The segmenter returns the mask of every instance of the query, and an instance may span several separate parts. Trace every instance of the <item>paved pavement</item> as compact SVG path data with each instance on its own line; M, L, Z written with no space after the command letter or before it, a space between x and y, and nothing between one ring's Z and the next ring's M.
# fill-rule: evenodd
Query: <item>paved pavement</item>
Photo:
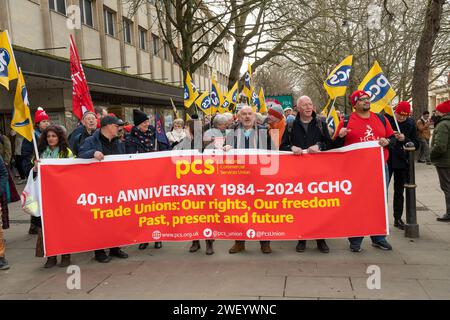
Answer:
M183 300L220 299L247 299L251 300L282 299L450 299L450 223L437 222L436 217L444 212L444 197L439 187L437 174L434 167L418 163L416 167L418 219L420 226L420 239L407 239L402 231L391 227L390 243L395 247L393 251L385 252L372 247L368 238L364 240L362 253L351 253L348 249L348 242L344 239L329 240L330 254L322 254L315 247L315 242L308 242L307 251L298 254L295 250L296 242L288 241L272 242L273 254L263 256L257 242L247 242L246 253L231 255L227 252L233 241L215 241L215 255L209 256L204 255L205 246L202 240L202 252L188 253L189 243L164 243L162 249L157 250L150 246L146 251L140 251L135 247L125 248L131 258L124 260L113 259L109 264L98 264L90 253L72 255L72 262L81 268L81 289L68 290L66 284L69 275L64 268L43 269L45 258L34 258L35 236L27 234L29 217L21 211L17 203L10 206L12 223L11 228L5 231L7 243L7 256L12 268L7 271L0 271L0 299L179 299ZM368 290L366 269L371 265L379 265L381 273L381 289ZM392 208L392 189L391 185L388 205Z

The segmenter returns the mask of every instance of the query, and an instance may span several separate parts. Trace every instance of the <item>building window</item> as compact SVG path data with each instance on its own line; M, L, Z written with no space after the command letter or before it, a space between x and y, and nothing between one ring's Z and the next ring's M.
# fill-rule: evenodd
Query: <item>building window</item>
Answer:
M160 46L159 41L159 37L154 34L152 34L153 51L153 55L158 56L159 56Z
M93 16L93 0L80 0L80 5L82 20L83 23L92 27L94 27Z
M49 0L49 5L50 9L60 13L66 15L66 5L65 0Z
M115 36L115 26L114 28L115 22L115 18L116 14L112 11L105 7L104 10L105 29L105 33L112 36Z
M132 28L133 23L129 20L125 18L123 18L123 25L124 41L129 44L132 44L132 32L133 26Z
M163 57L166 61L170 61L170 51L167 43L165 42L164 41L163 52Z
M139 48L143 50L146 50L146 44L147 34L147 30L143 29L144 28L139 28Z

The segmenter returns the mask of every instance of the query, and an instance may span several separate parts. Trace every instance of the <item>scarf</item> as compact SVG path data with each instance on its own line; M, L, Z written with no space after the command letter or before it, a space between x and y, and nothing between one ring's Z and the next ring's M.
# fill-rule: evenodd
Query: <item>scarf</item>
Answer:
M286 126L286 124L285 119L283 119L278 122L269 124L269 134L274 144L276 149L279 149Z
M48 145L45 150L42 152L41 157L41 158L46 159L54 159L59 158L59 147L57 147L54 149L52 151Z
M131 131L130 135L139 141L140 147L144 148L144 152L149 152L154 151L154 148L150 146L154 143L155 137L154 133L150 130L148 130L145 132L140 131L137 127L133 127Z

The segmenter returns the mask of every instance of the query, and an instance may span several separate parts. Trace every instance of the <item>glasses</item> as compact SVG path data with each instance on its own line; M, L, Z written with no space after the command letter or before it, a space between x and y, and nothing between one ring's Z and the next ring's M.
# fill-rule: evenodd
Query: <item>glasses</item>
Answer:
M368 97L361 97L363 98L359 98L358 101L370 101L370 98Z

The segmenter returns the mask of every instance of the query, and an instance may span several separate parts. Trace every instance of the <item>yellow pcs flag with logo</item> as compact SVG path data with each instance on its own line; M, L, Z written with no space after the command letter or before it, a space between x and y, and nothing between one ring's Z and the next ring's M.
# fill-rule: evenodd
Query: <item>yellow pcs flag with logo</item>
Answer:
M207 115L211 115L216 113L216 109L211 105L211 100L209 92L203 92L197 99L195 102L199 109Z
M250 62L248 65L248 69L245 74L244 77L244 83L243 92L248 98L250 101L252 98L253 89L252 82L252 72Z
M0 84L4 86L9 91L9 83L10 81L18 78L18 73L17 66L14 54L9 37L8 31L6 30L0 33Z
M383 73L383 72L377 61L375 61L374 65L369 71L359 86L357 90L363 90L371 94L371 111L377 113L381 112L388 106L390 106L390 102L396 95L396 94L391 85Z
M331 99L335 99L337 97L344 96L347 88L349 84L350 73L352 66L353 57L354 56L350 55L343 60L330 74L324 82L323 86L327 92Z
M228 92L225 97L224 101L220 109L219 110L221 113L230 111L230 105L235 104L237 103L238 97L238 82L236 81L232 88Z
M224 112L222 108L223 102L224 104L224 99L219 87L214 77L212 80L212 88L210 93L210 97L211 105L215 110L219 110L220 114Z
M185 108L189 108L195 101L199 95L198 89L197 88L194 84L192 80L191 75L187 71L186 75L184 87L184 104Z
M22 72L20 72L18 79L16 91L14 101L14 106L12 119L11 124L11 128L26 139L31 142L32 141L33 129L29 107L29 103L28 96Z

